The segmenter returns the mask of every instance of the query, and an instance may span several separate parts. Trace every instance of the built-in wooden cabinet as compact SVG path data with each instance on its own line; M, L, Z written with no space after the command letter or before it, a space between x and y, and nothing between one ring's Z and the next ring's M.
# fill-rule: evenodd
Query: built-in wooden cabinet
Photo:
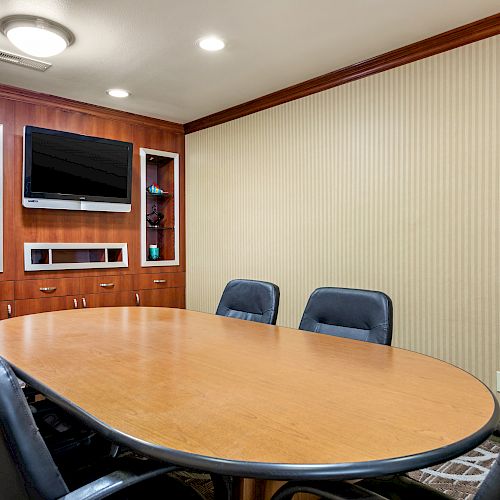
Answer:
M78 296L60 296L58 297L30 299L17 300L14 302L15 306L15 316L19 316L38 313L60 310L78 308Z
M131 306L171 307L180 308L185 307L185 272L177 273L123 274L117 275L88 276L72 278L42 278L29 280L0 282L0 297L6 300L0 300L0 319L6 319L10 317L66 309L80 309L98 307Z
M0 300L13 300L14 298L14 281L2 281L4 282L0 282Z
M136 305L135 291L125 291L123 292L116 292L92 294L85 294L80 297L80 307L85 308L103 307L126 306L132 306Z
M104 109L26 91L5 90L0 86L0 319L62 309L135 305L177 307L185 307L185 268L184 133L181 125ZM29 125L129 142L133 144L131 213L28 209L22 206L23 178L23 128ZM157 228L146 219L154 203L163 216ZM160 250L158 260L151 260L147 249L155 243ZM153 194L146 188L154 182L165 192Z
M83 294L99 294L104 293L111 294L135 289L135 277L132 275L116 275L114 276L108 276L86 277L80 278L79 282L80 286L80 292Z
M62 296L76 296L80 292L78 280L67 278L55 279L46 278L42 279L15 281L15 300L37 298L44 299Z
M169 289L153 290L142 290L137 292L139 296L139 306L158 307L185 308L185 298L181 288L167 288Z
M0 320L7 319L14 316L14 301L9 301L5 300L7 301L0 301Z
M185 273L155 273L153 274L143 274L135 276L135 288L140 290L143 289L151 289L158 290L168 288L185 287Z

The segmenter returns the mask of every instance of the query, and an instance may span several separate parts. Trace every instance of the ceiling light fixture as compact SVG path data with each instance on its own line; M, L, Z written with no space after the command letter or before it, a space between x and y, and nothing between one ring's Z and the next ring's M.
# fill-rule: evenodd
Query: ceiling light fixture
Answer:
M111 89L109 89L106 91L108 95L118 98L124 98L129 96L130 94L127 90L115 88Z
M221 39L215 36L210 36L202 38L198 41L198 46L204 50L213 52L222 50L225 46L225 42Z
M56 55L62 52L74 42L75 38L72 32L65 27L53 21L35 16L23 15L11 15L0 20L0 31L20 50L30 55L37 57L48 57Z

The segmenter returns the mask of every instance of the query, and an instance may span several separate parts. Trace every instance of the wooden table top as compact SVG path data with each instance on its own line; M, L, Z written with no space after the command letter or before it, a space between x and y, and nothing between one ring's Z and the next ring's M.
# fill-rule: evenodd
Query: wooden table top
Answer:
M61 311L14 318L0 322L0 353L26 381L59 402L116 441L147 454L182 465L226 474L279 479L324 477L344 479L413 469L452 458L476 446L493 431L498 413L496 400L487 387L468 373L441 361L405 350L190 311L163 308L125 307Z

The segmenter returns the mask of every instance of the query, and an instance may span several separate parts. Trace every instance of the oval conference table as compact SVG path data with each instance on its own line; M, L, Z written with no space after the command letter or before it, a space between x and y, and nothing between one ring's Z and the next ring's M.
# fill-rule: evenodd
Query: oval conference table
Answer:
M81 418L114 441L149 456L191 468L228 475L266 479L352 479L413 470L448 460L474 448L492 433L498 417L498 403L488 388L469 373L439 360L401 349L178 309L134 307L57 311L0 321L0 355L7 359L19 377Z

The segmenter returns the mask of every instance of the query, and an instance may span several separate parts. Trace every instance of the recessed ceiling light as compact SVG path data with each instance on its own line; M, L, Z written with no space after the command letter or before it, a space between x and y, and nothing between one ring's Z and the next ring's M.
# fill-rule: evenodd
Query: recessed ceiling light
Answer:
M38 57L48 57L56 55L62 52L74 42L75 38L71 31L59 24L50 20L34 16L22 15L7 16L0 21L0 31L20 50L30 55Z
M205 37L199 40L198 43L199 47L207 51L211 51L212 52L222 50L225 46L225 42L221 39L215 36L208 36L210 37Z
M109 89L106 91L108 95L113 96L111 97L123 98L128 97L130 94L127 90L115 88L113 89Z

